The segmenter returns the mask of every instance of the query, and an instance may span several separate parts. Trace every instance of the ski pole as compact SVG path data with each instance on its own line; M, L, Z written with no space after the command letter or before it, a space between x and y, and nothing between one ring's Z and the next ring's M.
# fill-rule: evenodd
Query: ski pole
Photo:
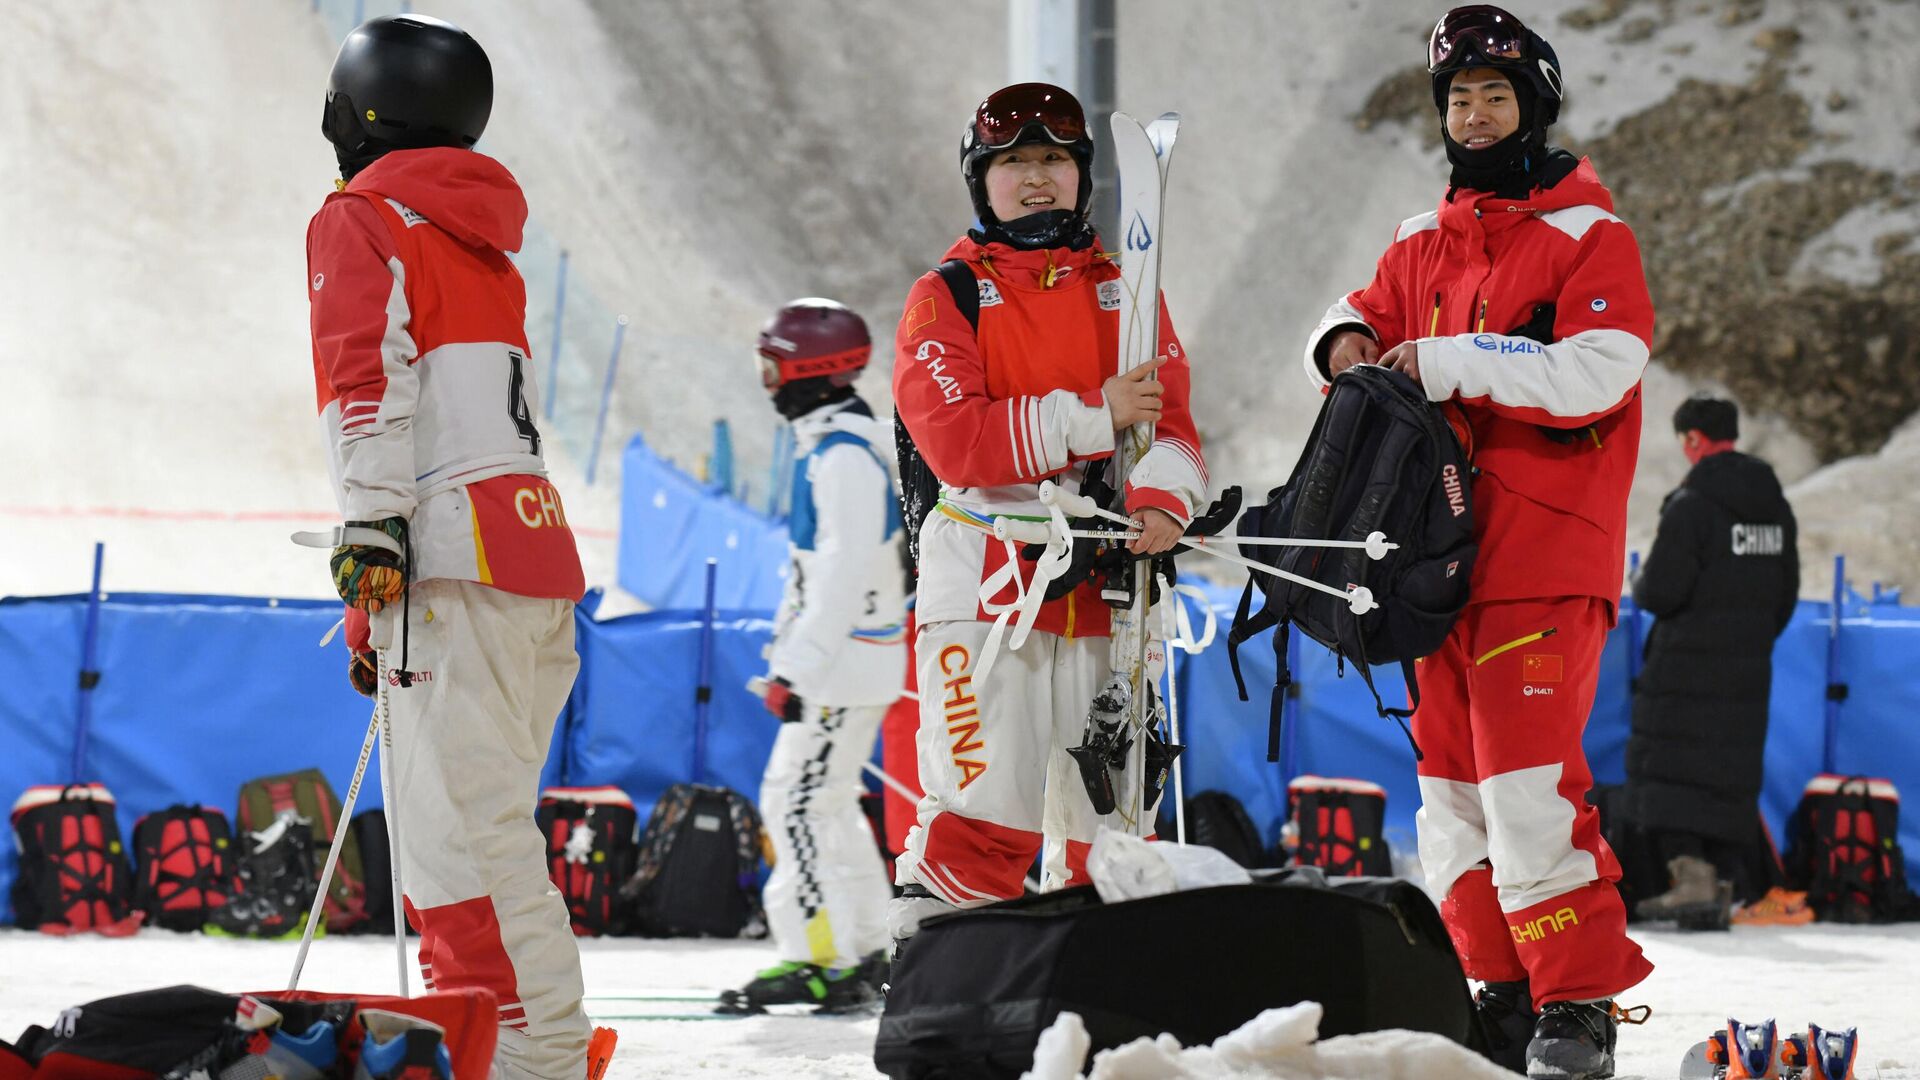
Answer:
M1307 587L1346 601L1352 614L1361 615L1376 608L1370 589L1362 586L1343 591L1310 579L1261 563L1225 552L1208 548L1183 537L1178 543L1216 558ZM1040 486L1041 501L1076 517L1099 517L1132 526L1131 519L1099 507L1090 497L1065 492L1051 481L1043 481ZM996 519L996 530L1000 521L1009 519Z
M369 723L352 780L346 794L340 819L336 826L329 853L320 877L318 890L311 906L288 986L288 992L296 991L306 957L312 943L352 816L352 812L381 724L381 711L377 709ZM384 688L384 669L379 674Z
M401 812L393 795L397 782L392 775L397 767L393 750L391 714L385 678L379 682L380 699L379 716L382 731L381 768L382 791L388 835L391 898L400 996L410 997L407 965L405 904L401 865L404 854L401 844Z
M1173 658L1173 652L1170 647L1166 652L1167 666L1167 691L1169 730L1169 742L1176 746L1180 745L1179 712L1177 690L1177 672ZM1175 755L1172 764L1175 807L1176 843L1185 844L1185 836L1182 755ZM1169 599L1175 611L1180 602L1164 574L1156 574L1161 595ZM1164 636L1170 641L1178 636L1178 627ZM1167 618L1173 620L1170 613Z
M1301 547L1363 550L1374 561L1384 558L1389 551L1397 549L1400 545L1386 540L1384 533L1375 530L1364 541L1318 540L1293 538L1200 536L1181 538L1180 543L1192 549L1202 549L1210 543L1228 543L1247 546ZM1041 543L1045 542L1044 523L1027 522L1016 519L998 519L1016 521L1004 536L997 527L995 535L1002 539L1012 539L1016 542ZM1137 539L1139 532L1129 531L1068 529L1065 534L1070 537L1103 540L1120 543ZM1042 532L1018 527L1033 525ZM1023 536L1034 536L1032 540L1022 540Z

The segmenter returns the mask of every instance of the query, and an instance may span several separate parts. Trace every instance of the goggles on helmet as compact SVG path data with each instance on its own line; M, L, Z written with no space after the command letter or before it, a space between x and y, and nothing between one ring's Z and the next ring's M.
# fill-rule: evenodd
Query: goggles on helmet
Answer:
M867 364L871 354L871 345L864 345L838 352L806 357L787 357L761 348L754 353L755 363L763 388L771 392L788 383L810 378L839 377L838 385L850 385L855 375Z
M1517 18L1500 8L1490 5L1469 5L1448 10L1438 21L1430 37L1428 51L1429 71L1435 73L1460 64L1464 57L1475 54L1487 61L1524 62L1529 56L1530 32Z
M1022 83L1006 87L989 96L977 109L973 126L975 145L969 149L997 150L1014 145L1031 126L1038 125L1049 139L1065 146L1088 139L1084 114L1077 100L1061 88L1046 83Z

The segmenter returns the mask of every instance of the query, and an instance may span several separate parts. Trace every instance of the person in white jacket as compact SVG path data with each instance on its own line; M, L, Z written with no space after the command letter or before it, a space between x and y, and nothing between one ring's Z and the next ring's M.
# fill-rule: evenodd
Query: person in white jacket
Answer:
M776 857L763 895L779 961L724 999L733 1008L754 1012L770 1004L807 1003L835 1010L873 999L886 973L885 909L891 894L877 841L860 806L862 764L871 756L880 723L903 685L906 659L904 582L897 551L902 515L883 454L892 434L851 387L872 353L870 334L860 315L831 300L807 297L782 307L759 334L756 362L776 409L794 424L796 455L790 522L790 569L769 655L764 703L782 724L762 781L760 804Z

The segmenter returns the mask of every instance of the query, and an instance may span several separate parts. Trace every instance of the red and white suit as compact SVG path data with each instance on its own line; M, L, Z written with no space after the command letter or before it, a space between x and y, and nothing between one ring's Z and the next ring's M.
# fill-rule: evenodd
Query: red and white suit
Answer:
M1308 376L1325 386L1325 345L1339 329L1361 329L1379 341L1382 352L1404 341L1417 341L1420 376L1430 400L1459 403L1471 445L1477 559L1470 603L1442 649L1419 664L1414 734L1425 755L1418 769L1423 804L1417 819L1422 864L1470 978L1497 981L1529 980L1534 1002L1607 998L1641 981L1652 968L1625 933L1625 913L1614 884L1621 871L1584 796L1592 781L1580 741L1596 688L1599 659L1622 585L1626 504L1641 438L1640 382L1652 337L1653 311L1634 234L1613 212L1610 195L1584 158L1556 183L1519 200L1459 189L1435 211L1402 222L1368 286L1333 304L1306 344ZM1540 304L1555 305L1549 345L1508 333L1529 322Z
M348 521L406 518L413 552L406 666L418 675L409 687L399 684L402 605L350 623L350 640L379 650L394 738L389 770L407 915L421 935L420 962L429 989L484 985L497 996L502 1030L495 1064L504 1079L581 1077L589 1035L578 956L564 904L546 876L543 839L533 822L538 777L575 675L573 608L583 590L581 567L559 495L544 475L532 360L524 329L524 285L504 252L519 248L527 208L515 180L501 164L471 151L442 148L389 152L328 198L308 227L308 281L318 402L340 509Z
M924 796L895 875L900 884L918 882L947 903L969 906L1020 895L1024 876L1047 837L1046 884L1085 882L1085 853L1101 824L1145 835L1152 824L1138 808L1138 771L1123 780L1121 807L1104 821L1093 811L1067 747L1081 742L1089 703L1109 673L1109 612L1093 581L1042 607L1026 644L997 656L985 684L973 679L996 609L1015 600L1012 582L982 603L981 584L1008 564L1007 548L979 528L999 515L1044 516L1037 485L1046 478L1077 492L1087 463L1113 454L1114 432L1101 385L1116 372L1122 286L1118 268L1096 248L1024 251L962 238L947 253L968 263L979 285L978 330L968 324L938 272L928 272L912 288L896 336L895 405L921 454L943 485L942 501L921 526L916 653L920 702L919 764ZM1206 476L1188 403L1190 366L1161 302L1159 353L1169 360L1157 373L1166 390L1155 442L1130 474L1125 510L1160 509L1185 523L1205 494ZM1019 576L1031 581L1033 564L1025 562Z

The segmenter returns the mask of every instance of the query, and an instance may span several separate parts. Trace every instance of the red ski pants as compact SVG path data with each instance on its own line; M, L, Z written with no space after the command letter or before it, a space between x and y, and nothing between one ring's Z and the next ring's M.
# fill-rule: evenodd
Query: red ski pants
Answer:
M1610 618L1608 604L1590 596L1470 604L1441 649L1416 665L1420 700L1412 728L1424 756L1417 769L1423 804L1416 818L1423 869L1469 977L1493 982L1528 979L1536 1007L1548 1001L1608 998L1638 983L1653 969L1625 932L1626 914L1615 885L1622 870L1600 832L1597 812L1584 801L1592 780L1581 745Z

